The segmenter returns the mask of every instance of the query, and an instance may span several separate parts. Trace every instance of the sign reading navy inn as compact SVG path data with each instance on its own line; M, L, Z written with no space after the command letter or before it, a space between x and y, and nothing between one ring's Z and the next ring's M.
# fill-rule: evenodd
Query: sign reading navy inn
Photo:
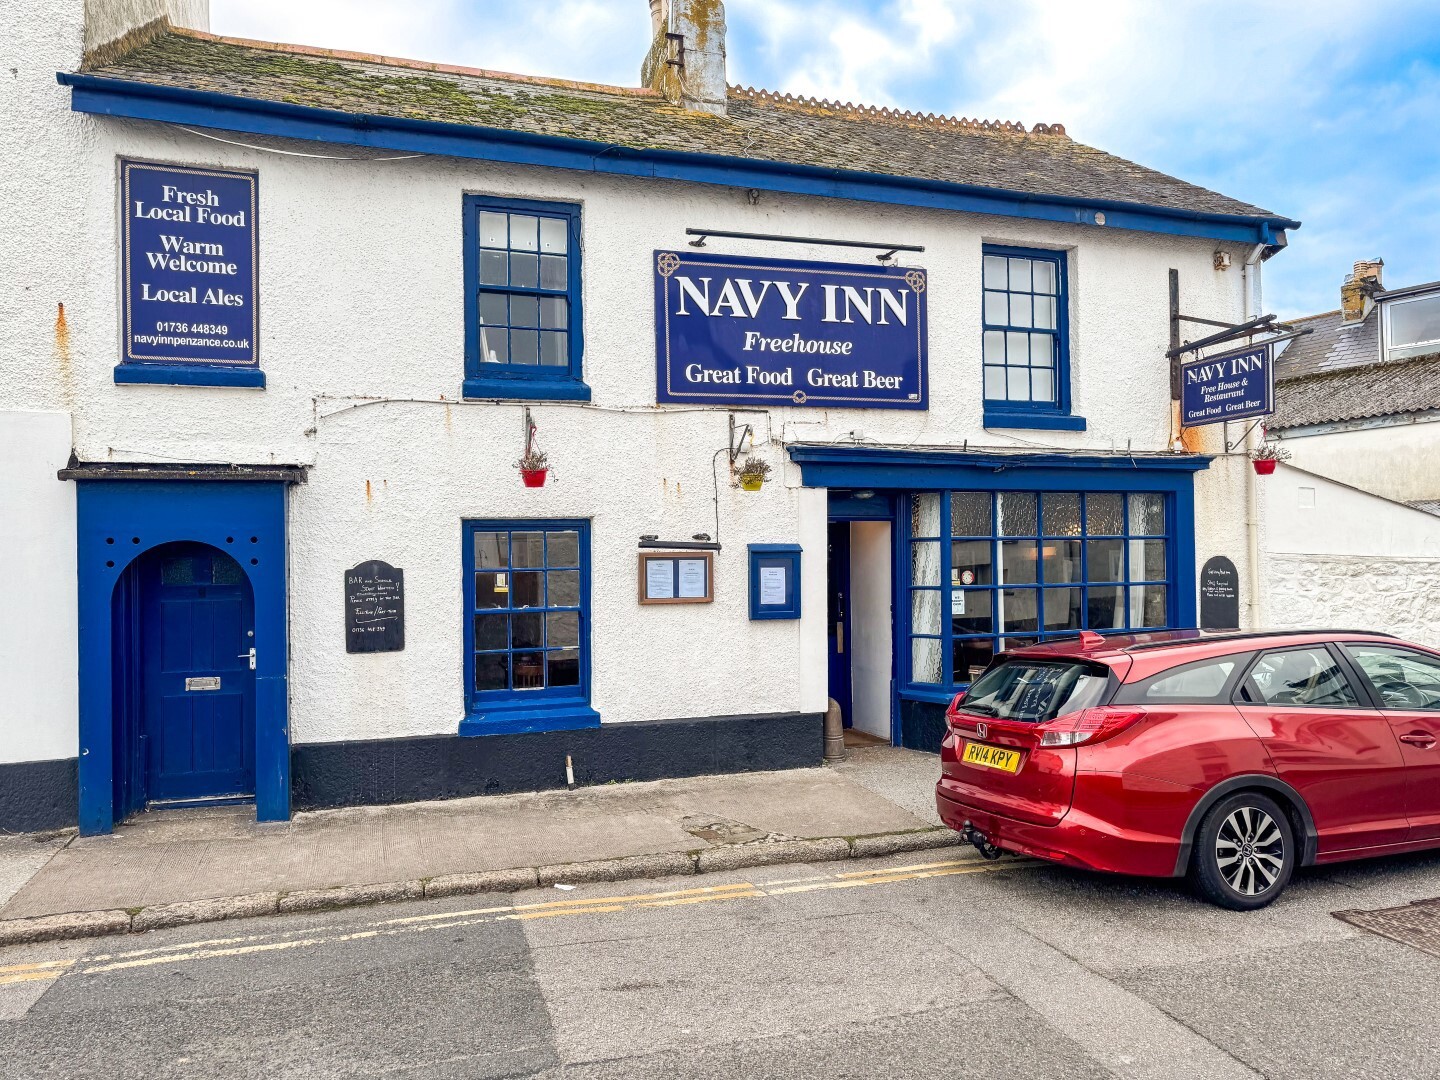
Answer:
M122 160L122 266L124 317L123 363L180 367L257 367L257 175L252 172L164 165Z
M656 251L655 290L657 346L657 401L908 409L927 408L926 272L912 267L880 267Z
M1266 344L1191 361L1181 368L1182 426L1192 427L1268 415L1274 412L1273 356L1270 345Z

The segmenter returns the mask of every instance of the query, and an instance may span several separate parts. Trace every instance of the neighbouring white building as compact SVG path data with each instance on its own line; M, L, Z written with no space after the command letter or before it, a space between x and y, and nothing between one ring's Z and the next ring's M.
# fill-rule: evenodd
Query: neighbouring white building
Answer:
M1312 332L1288 345L1276 362L1276 413L1267 420L1267 430L1290 455L1289 462L1262 483L1265 541L1263 557L1267 621L1281 627L1313 625L1375 627L1440 646L1440 422L1440 282L1386 290L1381 259L1358 261L1342 287L1340 309L1293 322Z
M1167 360L1171 270L1188 315L1236 324L1259 311L1260 267L1298 223L1078 144L1060 127L924 116L726 86L723 6L713 0L651 0L654 33L639 88L614 87L211 36L204 0L21 0L0 14L0 151L0 459L5 467L0 543L12 597L0 633L0 828L104 830L139 809L252 798L263 821L311 807L510 791L582 783L817 763L822 713L834 697L853 726L914 748L938 744L944 704L1000 647L1069 632L1194 626L1199 562L1223 553L1238 565L1248 619L1259 546L1253 472L1218 427L1177 433ZM542 486L525 485L514 463L531 447L549 454ZM751 455L774 470L758 492L735 483Z

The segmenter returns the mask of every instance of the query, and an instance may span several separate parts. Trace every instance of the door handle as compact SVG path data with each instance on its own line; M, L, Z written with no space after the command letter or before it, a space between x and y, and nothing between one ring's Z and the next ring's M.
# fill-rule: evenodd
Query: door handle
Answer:
M249 663L249 670L256 671L256 647L251 647L246 653L238 654L237 658L248 659Z
M1401 742L1421 748L1428 749L1436 745L1436 738L1429 733L1416 731L1397 736Z

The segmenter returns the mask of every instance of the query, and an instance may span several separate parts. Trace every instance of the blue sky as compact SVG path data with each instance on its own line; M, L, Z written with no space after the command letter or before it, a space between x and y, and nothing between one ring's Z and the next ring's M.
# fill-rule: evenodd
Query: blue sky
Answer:
M1336 308L1339 284L1355 259L1380 255L1391 287L1440 279L1440 6L1431 0L1107 0L990 0L728 0L730 82L798 93L975 117L1061 123L1082 142L1303 221L1304 226L1265 270L1266 308L1287 317ZM519 72L634 85L649 33L647 0L303 0L212 0L212 28L218 33L377 52Z

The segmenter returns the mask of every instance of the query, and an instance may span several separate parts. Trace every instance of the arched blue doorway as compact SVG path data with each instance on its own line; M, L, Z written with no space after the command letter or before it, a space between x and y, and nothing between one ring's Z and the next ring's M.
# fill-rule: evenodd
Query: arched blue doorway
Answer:
M176 803L253 793L258 821L288 820L290 812L286 505L288 484L303 482L304 470L292 466L138 465L72 463L60 477L77 481L80 693L79 821L82 834L108 833L116 820L154 801ZM228 627L202 649L193 644L217 617ZM201 705L207 695L224 693L238 682L242 695L225 704ZM227 741L218 757L206 741L212 732ZM223 667L237 632L245 636L228 661L241 669ZM167 661L164 636L168 631L176 643ZM152 745L169 738L169 753ZM220 690L203 689L218 678ZM186 689L184 679L204 680Z
M200 542L184 541L155 546L130 564L114 592L114 670L122 675L114 714L116 771L115 810L117 819L139 810L245 800L255 795L255 617L253 589L240 563L230 554Z

